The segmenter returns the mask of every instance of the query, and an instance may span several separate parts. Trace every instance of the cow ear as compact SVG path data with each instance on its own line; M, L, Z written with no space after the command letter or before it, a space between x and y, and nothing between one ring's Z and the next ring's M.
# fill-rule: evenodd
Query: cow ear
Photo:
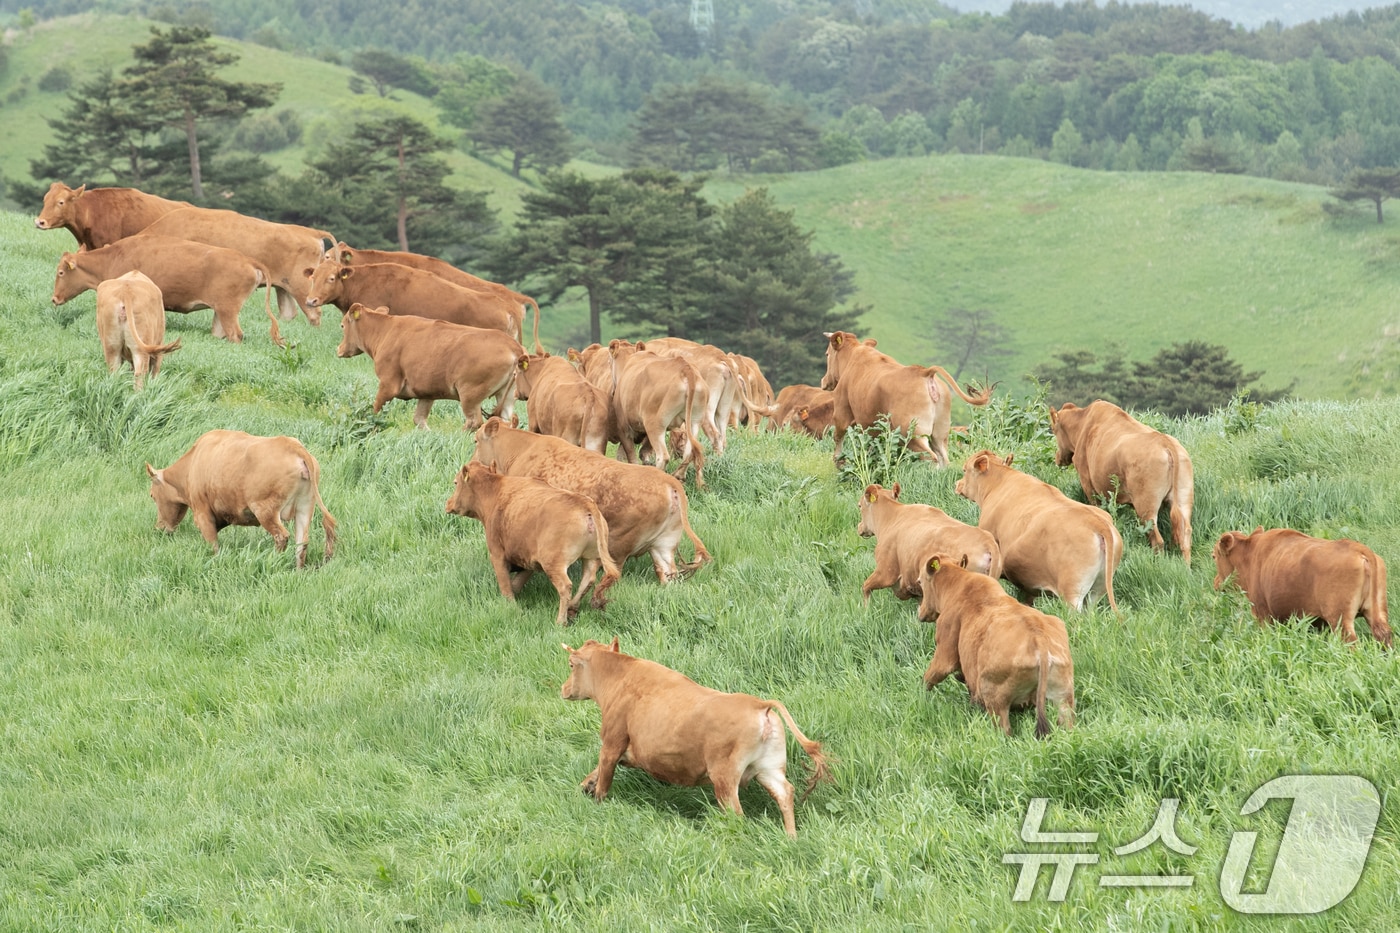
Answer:
M959 565L960 567L965 569L968 565L968 557L965 552L961 557Z
M147 472L151 479L156 483L163 483L162 471L154 468L147 462L145 466Z
M341 269L338 274L338 278L344 281L351 277L353 273L353 268L346 266Z
M990 465L990 455L985 452L979 454L973 459L972 464L973 469L980 473L986 473Z
M928 573L936 573L940 568L940 560L936 556L929 559L927 566Z
M619 640L617 636L615 636L611 643L610 650L615 653L619 651Z
M878 489L881 488L876 484L871 484L866 487L864 494L865 497L868 502L872 503L876 502Z
M347 265L351 263L353 256L349 249L343 249L340 255L340 260L341 264Z
M70 191L72 197L76 198L80 196L84 193L86 188L86 183L77 188Z
M76 262L74 258L68 257L70 258L66 258L64 263L69 271L76 270Z
M499 473L498 461L494 459L489 463L489 469L492 474Z
M1250 534L1260 534L1264 530L1262 525L1258 525L1254 531Z
M362 306L356 305L351 309L351 318L357 321L360 319L362 310L363 310Z
M1008 453L1003 460L1003 463L1008 466L1010 466L1014 459L1014 453Z
M1049 420L1052 427L1053 428L1057 421L1058 413L1053 405L1048 405L1049 416Z
M528 369L529 361L528 355L521 355L517 361L518 366L522 371Z
M798 415L800 419L805 420L808 418L810 413L808 407L804 407L799 410Z
M893 498L898 499L900 494L901 488L899 483L895 482L892 487L892 494Z
M572 648L565 643L561 643L561 647L567 652L571 654L575 653L575 649Z

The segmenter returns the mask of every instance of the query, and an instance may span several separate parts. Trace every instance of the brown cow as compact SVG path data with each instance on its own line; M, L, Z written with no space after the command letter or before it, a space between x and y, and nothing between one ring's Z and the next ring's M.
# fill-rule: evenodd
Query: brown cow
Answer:
M922 598L919 609L919 620L936 623L936 648L923 680L930 691L952 673L960 672L973 702L980 704L997 719L1005 735L1011 736L1009 709L1033 704L1036 710L1036 736L1043 739L1049 733L1046 700L1057 705L1059 726L1066 729L1074 727L1073 663L1064 621L1010 598L995 579L965 569L957 559L940 554L926 562L921 575Z
M591 601L593 608L604 609L607 590L620 578L620 571L609 555L607 523L591 499L530 478L503 476L487 464L472 462L463 466L455 479L453 494L445 505L448 513L467 516L482 522L489 556L502 595L512 601L537 569L546 573L560 598L556 622L565 626L576 616L584 594L597 582ZM568 567L580 559L583 563L579 584L572 596ZM603 573L601 581L596 581L600 567Z
M304 226L271 222L229 210L187 207L164 215L142 230L143 234L177 237L235 250L264 265L270 272L272 285L277 292L277 302L282 320L291 321L300 307L311 324L320 325L321 309L306 303L307 282L302 270L318 261L326 242L336 240L329 233Z
M1002 571L1002 558L994 538L986 531L966 524L929 505L903 503L899 501L900 485L896 482L889 491L877 484L869 485L860 496L858 534L862 537L876 537L875 568L862 586L863 601L867 604L874 589L892 588L900 600L921 596L920 575L929 558L937 554L961 556L970 570L998 579Z
M980 504L979 527L992 533L1003 558L1003 576L1026 591L1045 591L1053 593L1077 610L1103 593L1113 611L1117 611L1112 582L1113 574L1122 558L1123 542L1111 516L1100 508L1071 500L1055 487L1010 467L1012 454L1000 459L985 449L966 460L963 477L955 485L957 493Z
M560 689L564 700L594 699L600 707L602 740L598 767L581 782L581 789L601 803L609 792L617 765L642 769L660 781L683 786L711 784L720 807L742 817L738 789L756 778L778 804L787 836L795 838L795 790L786 777L787 754L784 722L813 763L804 798L819 781L830 777L820 744L805 737L782 702L710 689L661 664L621 653L616 637L610 647L590 639L577 650L562 645L569 655L570 675Z
M605 392L611 397L613 377L612 359L607 349L599 344L594 343L580 351L572 347L568 348L567 355L568 359L591 384Z
M680 481L651 467L624 463L569 444L562 439L512 428L493 417L477 432L474 460L495 465L504 474L531 477L587 496L596 503L608 525L610 554L619 567L631 556L650 553L658 579L664 583L684 577L712 559L688 522L688 499ZM677 563L676 551L683 534L694 544L695 559L691 564Z
M158 470L146 463L146 470L151 479L150 494L158 509L157 529L172 533L190 510L197 528L218 553L217 531L228 525L260 525L272 535L277 551L285 550L289 535L282 521L295 517L296 568L304 567L313 505L319 508L326 540L324 559L329 560L334 552L336 522L324 505L318 489L319 464L295 437L258 437L240 431L214 430L202 435L189 450L169 467Z
M1212 551L1216 566L1214 586L1218 591L1232 574L1250 602L1259 623L1296 617L1322 620L1348 644L1357 641L1353 620L1359 615L1368 621L1373 636L1388 648L1392 643L1392 631L1388 623L1387 571L1385 561L1365 545L1350 539L1330 540L1315 538L1291 529L1263 530L1262 525L1250 534L1234 531L1223 533Z
M377 414L389 399L417 399L414 423L424 429L434 400L458 399L464 415L464 430L476 430L488 415L481 407L488 396L497 399L496 412L513 414L515 363L524 351L514 339L500 331L459 325L409 315L397 316L356 304L342 315L343 336L336 356L349 359L363 352L371 357L379 384L372 410Z
M75 189L55 180L46 193L41 211L33 223L40 230L69 229L81 250L97 249L139 232L165 214L177 209L192 207L188 202L168 200L133 188L116 187L87 189L85 184Z
M797 413L797 423L803 432L817 439L823 439L828 431L834 427L835 407L834 399L827 398L818 401L814 404L801 407Z
M215 311L211 334L238 343L244 338L238 319L241 308L255 289L268 286L270 273L264 265L236 251L185 239L139 234L100 248L62 255L56 271L52 301L56 307L102 282L136 270L146 274L160 290L166 310L182 314L210 307ZM276 318L271 309L271 292L265 294L265 308L270 324L270 339L280 347L283 343Z
M1191 517L1194 500L1193 467L1189 454L1177 439L1146 426L1109 401L1096 400L1083 410L1067 402L1058 410L1050 407L1050 421L1057 443L1056 465L1074 465L1085 493L1091 499L1116 495L1116 502L1132 505L1153 549L1161 551L1165 545L1157 523L1158 513L1164 504L1168 505L1173 538L1189 566L1191 558Z
M704 458L695 431L695 423L703 412L708 392L704 381L691 362L685 358L662 356L620 340L613 340L609 346L614 372L612 399L614 419L623 453L631 464L640 462L636 441L644 438L655 456L657 466L664 469L671 458L666 436L673 427L684 428L684 442L677 454L682 460L673 475L683 477L689 465L694 464L697 486L702 488Z
M349 266L323 259L318 266L304 270L308 286L307 303L314 307L333 305L343 311L357 303L370 307L385 307L390 314L446 321L455 324L502 331L517 341L521 341L523 312L516 302L493 294L466 289L429 272L394 263L384 263Z
M735 371L740 378L741 385L748 396L757 405L751 408L747 403L741 408L740 421L748 424L752 431L757 432L765 414L763 410L768 408L774 404L774 393L770 382L764 375L756 360L744 355L730 352L726 355Z
M136 390L142 389L148 367L152 378L158 374L163 354L180 349L180 340L161 344L165 331L164 310L160 291L146 275L134 271L98 284L96 292L97 301L96 322L100 342L109 371L116 372L124 360L132 363Z
M738 378L725 353L712 345L701 344L685 338L667 337L638 342L635 346L638 351L649 351L664 357L676 357L690 362L703 380L708 391L701 397L703 401L698 425L708 438L715 453L722 454L727 444L727 428L732 414L742 407L738 389Z
M800 410L832 399L832 393L819 387L803 384L785 386L777 394L774 413L768 417L768 431L774 431L791 426L798 421Z
M940 376L964 402L976 406L986 405L992 395L990 387L972 395L965 393L942 366L904 366L849 332L828 332L827 367L821 386L834 392L835 459L840 459L844 436L852 424L871 428L882 414L887 415L891 426L902 431L911 431L908 448L931 456L938 467L948 465L947 439L951 428L951 398L940 382Z
M605 454L609 438L616 432L611 429L612 410L610 396L587 381L580 372L565 359L545 353L520 357L517 363L515 382L517 397L526 400L528 427L532 432L560 437L574 445Z
M540 312L537 302L531 297L515 291L504 285L472 275L439 258L410 252L368 249L353 249L343 242L338 242L323 254L323 260L328 259L346 266L385 263L396 263L429 272L465 288L497 294L534 311L533 338L536 353L542 352L538 334Z

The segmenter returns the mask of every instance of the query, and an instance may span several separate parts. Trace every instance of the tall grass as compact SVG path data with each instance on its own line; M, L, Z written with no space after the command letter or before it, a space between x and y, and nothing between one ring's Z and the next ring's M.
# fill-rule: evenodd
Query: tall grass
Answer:
M858 486L838 481L829 439L741 433L707 467L708 490L690 491L691 521L717 560L687 582L661 587L644 560L630 561L605 613L586 608L570 631L555 627L553 589L537 579L512 606L498 595L478 524L444 513L454 472L473 450L455 405L439 404L426 431L412 430L410 403L394 402L372 418L369 361L335 359L335 327L288 324L297 359L254 337L237 347L210 337L208 312L170 318L185 346L140 395L102 365L89 306L79 299L65 325L46 307L53 266L25 217L0 214L0 463L6 490L0 545L0 930L182 930L735 929L1384 929L1400 914L1398 820L1388 800L1361 886L1342 906L1304 922L1234 915L1218 897L1218 869L1236 829L1276 836L1286 814L1238 815L1251 790L1283 772L1363 773L1389 796L1400 768L1400 709L1392 657L1364 636L1355 650L1305 625L1256 626L1237 591L1212 591L1209 546L1223 530L1286 523L1315 534L1356 536L1387 556L1400 553L1399 402L1304 402L1165 423L1191 450L1198 471L1194 565L1148 551L1128 509L1117 512L1128 548L1116 586L1122 613L1038 603L1066 619L1075 656L1079 726L1037 742L1027 713L1015 714L1009 741L954 680L926 693L920 676L933 650L933 628L885 592L860 605L873 546L855 534ZM624 768L602 806L577 791L599 750L597 707L558 697L567 669L560 643L616 637L627 652L661 661L712 687L782 698L804 730L838 759L833 778L797 809L798 840L784 837L777 809L757 786L740 793L748 819L723 816L706 788L671 787ZM322 492L342 531L335 559L298 573L259 528L225 528L216 557L188 521L172 535L157 533L142 463L166 464L215 426L298 436L322 462ZM1064 904L1010 902L1022 819L1031 796L1049 796L1054 827L1099 831L1104 863L1081 871ZM1052 466L1033 403L1000 402L971 414L968 445L1018 452L1017 463L1075 494L1073 471ZM907 501L929 502L972 522L976 507L952 492L964 449L947 471L919 462L892 465ZM1189 859L1156 848L1122 861L1109 852L1145 832L1163 795L1181 798L1180 836L1201 849ZM1156 892L1098 887L1101 872L1193 874L1192 889Z

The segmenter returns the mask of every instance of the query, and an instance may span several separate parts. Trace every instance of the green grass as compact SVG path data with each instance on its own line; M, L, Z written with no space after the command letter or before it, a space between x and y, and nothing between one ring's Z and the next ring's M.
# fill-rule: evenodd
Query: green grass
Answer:
M1305 402L1170 423L1196 459L1195 565L1149 552L1127 513L1118 516L1128 549L1115 586L1123 614L1039 604L1067 618L1076 665L1079 728L1036 742L1030 715L1017 713L1009 741L954 681L923 691L934 631L885 592L859 604L873 545L855 535L857 484L838 482L827 440L743 434L706 467L709 489L691 493L691 522L717 560L689 581L661 588L643 561L629 562L606 614L586 609L570 631L554 626L554 593L538 578L512 607L497 594L478 523L444 514L454 472L473 449L455 406L439 403L427 432L412 431L410 404L396 401L372 421L370 361L334 358L335 326L286 325L297 352L277 351L255 329L240 347L209 337L209 312L169 316L168 334L185 342L140 396L101 364L89 293L55 312L47 300L60 234L42 234L16 213L0 214L0 540L0 853L0 930L505 929L928 929L1379 930L1399 914L1400 822L1389 799L1359 889L1339 907L1306 922L1237 916L1220 901L1216 879L1233 831L1278 835L1280 811L1243 819L1238 809L1254 788L1284 772L1357 772L1392 797L1400 756L1395 660L1365 635L1355 651L1304 625L1255 626L1239 593L1211 591L1210 545L1222 530L1286 523L1315 534L1356 536L1390 558L1400 552L1400 402ZM757 786L741 792L748 819L723 817L706 788L674 788L625 770L602 806L585 799L575 786L597 762L598 709L558 697L567 668L559 642L618 636L625 651L673 666L709 686L783 699L802 728L838 759L834 778L797 809L798 840L785 839L776 808ZM297 435L321 461L323 495L342 532L334 560L299 573L259 528L225 528L216 558L188 521L169 537L156 531L142 463L164 466L211 427ZM1011 904L1018 833L1030 797L1051 796L1053 827L1099 831L1104 862L1081 872L1064 904ZM1014 446L1021 464L1073 492L1073 471L1054 469L1043 436L998 434L1018 419L1004 407L971 415L975 441ZM1180 835L1201 850L1188 860L1155 848L1129 861L1110 852L1145 832L1163 795L1181 797ZM968 521L976 509L952 493L955 471L897 467L906 500L931 502ZM1161 892L1098 888L1098 873L1192 873L1194 888Z

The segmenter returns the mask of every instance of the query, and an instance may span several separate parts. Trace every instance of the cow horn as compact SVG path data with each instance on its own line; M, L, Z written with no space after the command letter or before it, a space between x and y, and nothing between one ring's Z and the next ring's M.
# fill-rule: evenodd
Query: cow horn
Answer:
M562 648L567 652L571 653L575 653L575 649L572 648L565 643L561 643Z

